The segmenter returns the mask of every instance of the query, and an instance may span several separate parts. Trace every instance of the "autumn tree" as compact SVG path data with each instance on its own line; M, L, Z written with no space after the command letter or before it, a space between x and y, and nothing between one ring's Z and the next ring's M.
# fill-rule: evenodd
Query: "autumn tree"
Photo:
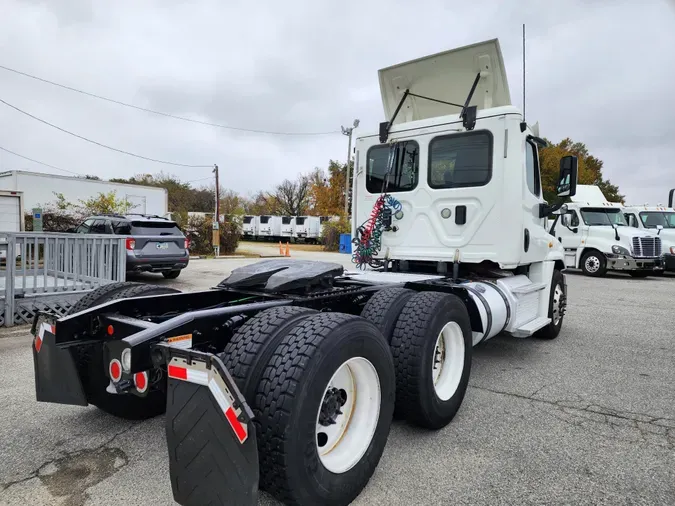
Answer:
M574 155L578 157L578 184L598 186L603 192L607 201L624 203L625 196L619 193L619 188L604 178L602 171L603 162L590 154L588 148L582 142L574 142L568 137L556 144L547 141L549 145L539 149L539 156L542 186L544 193L544 198L549 202L556 200L556 190L560 161L563 156Z
M309 177L302 175L294 181L286 179L276 187L272 195L278 203L281 214L295 216L306 214L310 198L309 190L310 186Z
M327 170L317 168L309 175L310 187L309 193L311 206L310 213L314 215L327 216L344 215L344 208L346 165L330 159L329 165ZM353 175L353 163L350 162L350 175ZM351 211L351 184L349 193L350 203L349 207Z
M253 215L275 215L280 214L280 206L275 196L259 190L257 193L247 199L244 200L244 210L246 214Z

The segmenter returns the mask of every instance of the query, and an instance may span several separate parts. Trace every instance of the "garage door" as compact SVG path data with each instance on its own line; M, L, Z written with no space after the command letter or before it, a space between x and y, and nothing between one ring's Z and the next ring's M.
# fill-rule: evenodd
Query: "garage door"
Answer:
M16 196L12 196L0 195L0 232L4 231L7 232L20 232L20 199Z

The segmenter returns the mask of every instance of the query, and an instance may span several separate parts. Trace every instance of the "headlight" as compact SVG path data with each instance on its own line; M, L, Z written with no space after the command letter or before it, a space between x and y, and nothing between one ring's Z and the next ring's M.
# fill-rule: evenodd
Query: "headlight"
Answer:
M671 246L670 249L670 253L675 255L675 246Z
M121 362L123 370L128 373L130 371L131 365L131 350L130 348L126 348L122 351L121 356Z
M621 255L630 255L630 254L629 250L619 245L613 245L612 247L612 251L614 254Z

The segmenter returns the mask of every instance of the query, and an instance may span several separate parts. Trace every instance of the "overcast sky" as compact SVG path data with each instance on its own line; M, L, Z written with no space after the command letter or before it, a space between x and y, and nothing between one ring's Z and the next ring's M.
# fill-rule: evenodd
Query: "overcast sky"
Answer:
M668 188L675 188L675 54L675 8L670 0L451 2L447 0L278 1L160 0L152 1L0 0L0 64L90 92L173 114L237 127L286 132L338 132L327 135L297 136L246 133L200 125L144 113L54 87L0 69L0 98L56 125L105 144L153 158L193 165L219 164L223 185L243 193L271 187L274 183L346 157L347 141L339 129L359 117L362 130L374 130L384 118L377 79L377 69L421 56L488 39L499 38L504 55L513 103L522 107L521 29L527 23L527 114L530 122L539 121L542 135L556 142L567 136L586 143L592 154L605 161L604 175L620 186L630 202L665 202ZM0 146L61 168L108 178L163 171L191 180L211 176L208 168L180 168L148 162L94 146L24 116L0 103ZM0 169L52 170L0 151Z

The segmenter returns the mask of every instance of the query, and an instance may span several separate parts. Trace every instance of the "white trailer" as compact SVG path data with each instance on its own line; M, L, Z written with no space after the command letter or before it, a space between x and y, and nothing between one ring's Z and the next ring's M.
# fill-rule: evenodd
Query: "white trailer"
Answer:
M40 208L56 202L56 193L64 194L65 200L78 205L80 200L86 200L115 190L117 199L127 199L132 206L128 213L155 215L165 217L168 212L168 191L163 188L95 180L35 172L14 170L0 173L0 188L7 190L19 191L23 192L25 209Z
M604 276L608 270L626 272L634 277L646 277L650 275L657 275L663 272L662 241L658 235L639 228L629 227L624 216L623 207L620 203L608 202L599 187L591 185L579 185L575 196L567 207L567 213L554 220L549 230L551 234L558 238L565 250L565 263L567 267L579 269L587 276Z
M265 215L259 216L258 235L260 238L273 240L279 238L281 235L281 216Z
M290 216L281 216L280 234L281 238L290 239L288 240L295 238L296 221L296 217Z
M321 218L317 216L300 216L296 218L296 226L295 237L306 242L318 242L321 232Z
M643 230L652 234L656 234L661 240L662 248L662 257L664 270L671 272L675 271L675 209L673 201L675 189L670 191L668 206L664 206L660 204L651 207L649 204L637 205L627 205L623 207L623 212L628 226Z
M242 234L243 238L248 239L256 239L259 235L259 216L245 215L243 219Z

